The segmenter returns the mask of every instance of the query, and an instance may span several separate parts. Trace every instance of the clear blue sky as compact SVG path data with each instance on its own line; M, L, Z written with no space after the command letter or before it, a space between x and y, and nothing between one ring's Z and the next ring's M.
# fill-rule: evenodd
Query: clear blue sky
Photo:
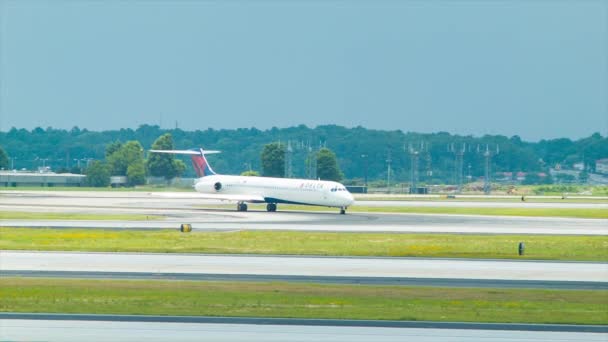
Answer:
M133 128L145 123L185 129L225 128L333 124L422 132L446 131L461 134L491 134L518 135L527 140L560 137L578 138L598 131L604 135L608 133L608 0L422 1L333 0L287 1L160 1L56 1L0 0L0 129L41 127L102 129Z

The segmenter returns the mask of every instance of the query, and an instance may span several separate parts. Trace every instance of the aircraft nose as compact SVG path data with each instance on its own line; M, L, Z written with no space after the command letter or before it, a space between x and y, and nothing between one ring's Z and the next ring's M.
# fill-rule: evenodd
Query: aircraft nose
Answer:
M348 203L347 206L348 206L352 205L355 201L353 196L350 192L346 192L345 194L345 198Z

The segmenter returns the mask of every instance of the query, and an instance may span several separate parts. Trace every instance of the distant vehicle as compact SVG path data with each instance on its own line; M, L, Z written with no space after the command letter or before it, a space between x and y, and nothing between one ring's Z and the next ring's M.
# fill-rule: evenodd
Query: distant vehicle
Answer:
M220 151L206 151L201 148L186 150L150 150L150 152L159 153L184 154L191 156L193 166L198 177L194 185L195 190L201 194L200 198L227 200L237 202L237 211L248 211L247 203L267 203L266 209L270 212L276 211L278 203L333 207L340 208L340 214L345 214L348 207L354 203L354 198L344 185L337 182L316 180L245 176L223 175L215 173L204 155L218 153Z

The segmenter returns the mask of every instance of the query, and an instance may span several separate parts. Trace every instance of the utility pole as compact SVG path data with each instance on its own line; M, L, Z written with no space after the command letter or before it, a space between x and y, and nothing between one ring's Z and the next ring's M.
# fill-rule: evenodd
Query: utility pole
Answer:
M364 159L364 183L367 193L368 181L368 155L366 154L362 154L361 157L362 158Z
M288 139L285 155L285 161L284 174L285 178L292 178L293 174L292 173L292 161L293 149L291 145L291 141L289 140Z
M390 193L390 185L391 167L392 160L391 157L391 152L389 148L388 152L388 156L386 161L387 163L387 193L391 194Z
M11 163L11 170L12 170L16 169L14 167L14 161L19 158L15 157L10 157Z
M44 169L46 166L46 161L50 160L48 159L50 158L39 158L40 161L42 161L42 168Z
M431 152L428 143L425 146L426 152L425 156L426 164L426 170L427 184L430 183L431 179L433 175L432 166L432 161Z

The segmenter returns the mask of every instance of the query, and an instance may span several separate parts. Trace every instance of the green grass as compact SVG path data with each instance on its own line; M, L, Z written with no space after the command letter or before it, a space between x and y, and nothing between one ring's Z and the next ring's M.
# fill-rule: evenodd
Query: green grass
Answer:
M129 220L133 221L156 220L163 219L159 216L135 214L97 214L75 213L49 212L50 213L40 212L31 212L9 211L0 211L0 220L5 219L43 220Z
M588 290L493 289L477 288L450 288L344 285L330 285L254 282L215 282L59 279L21 278L1 278L0 283L0 311L11 312L170 315L183 315L354 319L453 321L588 324L608 324L608 292Z
M154 230L142 231L124 230L68 229L0 228L0 250L35 250L133 252L190 253L231 253L317 255L338 256L442 257L571 260L585 260L608 261L608 236L499 235L431 234L371 233L273 231L194 232L182 233L176 230ZM517 247L520 240L526 244L525 256L517 256Z

